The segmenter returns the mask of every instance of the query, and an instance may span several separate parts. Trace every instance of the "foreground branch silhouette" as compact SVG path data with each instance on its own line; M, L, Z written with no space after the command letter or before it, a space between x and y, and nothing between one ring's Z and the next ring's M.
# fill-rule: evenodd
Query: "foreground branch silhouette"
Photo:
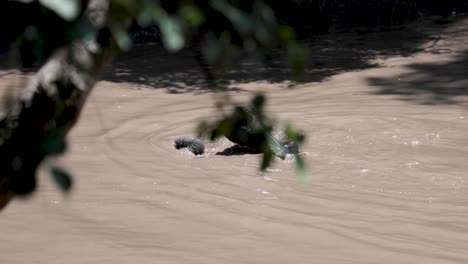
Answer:
M13 197L26 196L36 189L36 172L39 165L49 156L63 153L66 149L66 136L77 121L86 99L103 70L119 52L128 51L133 45L128 30L134 23L142 27L153 25L158 27L162 47L168 51L175 52L190 46L190 41L199 40L197 36L203 36L202 46L199 54L201 65L222 69L224 63L233 57L227 56L243 50L254 51L266 55L273 48L283 48L290 67L296 73L301 72L305 52L303 48L294 41L294 33L292 29L278 24L270 7L260 0L230 1L226 0L204 1L187 1L183 0L159 1L147 0L133 1L111 0L91 0L89 1L34 1L29 4L24 2L21 7L31 7L30 11L35 14L39 11L38 19L23 24L18 38L28 45L22 49L32 54L41 53L42 59L47 59L28 86L23 90L18 100L13 107L0 122L0 208L5 207ZM232 115L220 116L221 121L211 126L205 126L204 134L212 134L221 131L227 135L235 133L239 126L225 126L235 121L245 124L247 116L243 115L234 120ZM72 178L63 170L51 164L50 171L54 179L63 190L68 191L72 186ZM273 151L268 147L261 148L264 156L261 169L266 169L272 162ZM260 126L255 131L259 136L268 131L269 126ZM237 106L230 99L223 99L218 105ZM268 146L267 137L260 137L259 145ZM298 135L294 130L290 130L292 139ZM299 168L303 168L302 160L298 157ZM261 109L258 116L267 117ZM221 91L216 85L209 89ZM49 33L57 25L57 32ZM55 51L49 56L51 50ZM15 10L21 12L21 8Z
M109 64L114 54L107 48L95 49L100 43L85 43L81 41L75 41L57 50L38 72L30 83L22 92L19 99L9 113L0 122L0 131L2 138L0 145L0 208L4 208L15 195L26 195L32 192L36 186L36 170L40 163L48 156L63 153L66 148L66 136L77 120L87 97L105 66ZM86 14L96 27L102 27L102 22L107 14L105 1L92 1Z

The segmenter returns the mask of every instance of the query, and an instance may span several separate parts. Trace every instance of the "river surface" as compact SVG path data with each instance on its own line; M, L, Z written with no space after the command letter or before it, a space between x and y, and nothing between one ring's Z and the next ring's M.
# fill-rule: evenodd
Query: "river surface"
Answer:
M322 263L468 263L468 68L468 21L462 19L447 26L432 25L426 37L416 35L402 50L415 49L411 54L373 49L373 56L352 57L365 49L359 43L334 49L344 38L371 43L401 42L395 33L340 34L323 37L310 44L321 54L311 58L317 67L306 72L306 82L294 86L272 68L255 76L249 68L259 69L245 61L246 76L233 71L230 94L237 101L247 101L256 91L263 91L268 96L267 109L278 121L279 126L291 122L307 134L307 141L300 151L309 168L309 179L296 177L293 157L277 160L267 172L259 172L260 156L252 154L225 156L215 154L231 146L230 141L207 142L206 154L200 156L172 147L176 136L193 134L200 120L216 117L213 95L195 80L203 79L190 57L182 54L176 59L145 54L144 46L116 61L115 66L95 88L77 125L69 137L70 151L55 162L65 167L74 175L75 187L70 195L63 195L53 184L47 172L41 171L39 190L31 199L13 201L0 215L0 263L18 264L29 263L110 263ZM13 71L3 73L0 80L5 85L18 85L18 75Z

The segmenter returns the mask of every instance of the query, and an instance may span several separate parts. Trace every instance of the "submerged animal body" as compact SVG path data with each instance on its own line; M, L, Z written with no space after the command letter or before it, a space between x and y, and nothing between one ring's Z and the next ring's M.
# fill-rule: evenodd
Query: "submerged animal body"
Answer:
M224 133L224 135L227 139L236 144L243 147L252 153L261 153L264 147L269 147L277 157L284 159L287 154L298 154L298 145L292 141L281 141L269 133L263 131L257 132L252 129L254 122L256 122L256 115L250 108L245 107L241 109L241 113L247 115L247 118L238 120L234 123L235 127L228 133ZM187 137L182 137L176 138L174 145L176 149L186 148L196 155L200 155L204 153L205 146L201 140L191 137Z
M194 154L197 155L202 155L205 150L205 146L203 142L199 139L191 137L183 136L176 138L174 144L174 148L179 149L186 148ZM271 139L269 140L274 140L276 143L273 151L278 158L284 159L287 154L298 154L298 145L294 142L281 142L277 140L277 139L270 135ZM236 144L243 147L249 151L247 152L256 153L260 153L263 151L259 148L259 144L249 145L240 144L245 142L239 141L235 139L231 140L229 137L228 139Z
M191 137L179 137L175 139L174 145L176 149L186 148L196 155L200 155L204 153L205 148L204 144L201 140Z

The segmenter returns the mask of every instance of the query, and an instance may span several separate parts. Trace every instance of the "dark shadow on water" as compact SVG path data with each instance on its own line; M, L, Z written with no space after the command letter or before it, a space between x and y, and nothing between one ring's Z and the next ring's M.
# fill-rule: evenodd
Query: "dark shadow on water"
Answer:
M221 152L217 152L216 155L229 156L233 156L251 154L259 154L259 152L256 152L250 149L240 145L238 145L237 144L225 149Z
M435 23L429 19L409 25L404 29L390 28L383 30L375 30L355 29L351 31L323 35L301 40L309 49L311 54L305 64L305 75L300 79L295 79L284 61L283 56L280 52L274 53L271 62L266 64L259 60L247 55L236 61L234 66L218 77L227 84L232 83L229 91L242 91L241 89L231 87L239 84L253 82L279 83L286 82L294 84L317 82L321 82L334 75L346 72L357 71L380 66L372 61L377 57L404 56L409 56L422 50L420 46L424 43L438 43L438 32L445 29L448 25ZM157 43L136 45L130 52L122 56L116 60L111 70L104 76L104 80L120 83L127 83L140 85L157 89L164 89L169 93L200 93L213 92L191 50L187 49L175 54L168 53Z
M457 54L451 54L456 57L452 60L447 62L437 63L418 63L407 65L408 70L403 74L389 78L389 77L370 78L368 81L371 85L379 87L375 93L381 95L397 95L400 99L427 105L446 104L451 104L468 105L466 99L462 100L461 96L468 96L468 50Z

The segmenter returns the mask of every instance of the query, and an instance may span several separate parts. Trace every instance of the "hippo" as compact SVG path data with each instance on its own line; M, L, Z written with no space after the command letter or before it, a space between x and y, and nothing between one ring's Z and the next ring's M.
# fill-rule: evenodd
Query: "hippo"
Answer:
M240 114L246 115L246 118L238 119L234 124L235 127L228 133L224 133L224 136L230 141L244 148L248 153L261 153L263 147L261 142L268 142L269 146L277 157L284 159L287 154L298 154L298 143L291 141L282 141L276 138L268 132L255 133L252 129L252 125L256 120L256 116L251 107L243 107L239 108ZM196 155L200 155L204 153L205 147L204 143L200 139L184 136L176 138L174 145L176 149L186 148Z

